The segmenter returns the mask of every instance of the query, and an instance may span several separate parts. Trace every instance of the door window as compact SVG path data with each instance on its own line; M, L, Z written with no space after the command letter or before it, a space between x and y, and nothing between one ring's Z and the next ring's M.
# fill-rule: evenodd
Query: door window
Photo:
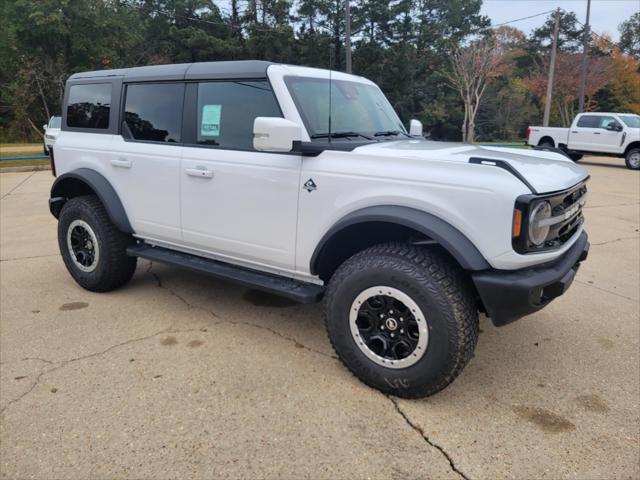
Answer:
M75 128L98 129L109 129L109 118L110 110L112 85L109 83L100 83L98 84L82 84L72 85L69 90L67 104L67 116L66 120L67 126Z
M610 125L615 126L619 125L619 124L614 117L599 117L601 118L599 126L600 128L607 129Z
M583 115L578 121L577 127L592 128L599 128L600 124L600 119L601 117L593 115Z
M202 145L208 145L224 149L247 150L253 150L253 125L255 117L283 117L270 86L267 80L239 80L230 81L201 82L198 86L196 143Z
M184 91L184 83L172 83L146 84L131 84L127 86L124 112L123 135L126 138L144 141L179 143L181 139L181 132Z

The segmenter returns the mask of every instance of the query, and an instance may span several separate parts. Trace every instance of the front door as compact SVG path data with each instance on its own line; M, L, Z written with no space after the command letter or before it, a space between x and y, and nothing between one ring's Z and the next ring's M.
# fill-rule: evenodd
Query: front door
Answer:
M192 120L190 144L184 147L180 176L181 194L182 229L185 246L230 261L260 267L294 270L297 210L302 157L295 155L258 152L253 149L253 122L257 116L282 117L268 80L253 80L209 81L189 84L187 97L194 107L186 109L194 118L187 118L185 124Z

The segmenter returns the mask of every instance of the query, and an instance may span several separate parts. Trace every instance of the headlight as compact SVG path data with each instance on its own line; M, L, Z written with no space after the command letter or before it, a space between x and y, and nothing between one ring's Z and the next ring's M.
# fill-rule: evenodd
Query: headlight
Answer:
M528 231L529 237L529 241L536 246L541 246L545 241L549 233L550 229L549 225L543 226L539 225L541 221L550 218L552 211L550 203L547 201L543 201L534 207L530 214Z

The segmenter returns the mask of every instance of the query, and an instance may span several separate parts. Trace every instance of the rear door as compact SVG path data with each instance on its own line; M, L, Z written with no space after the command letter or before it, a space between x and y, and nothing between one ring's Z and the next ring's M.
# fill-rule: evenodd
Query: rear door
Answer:
M186 246L222 259L251 266L294 270L297 211L302 157L300 155L260 152L253 150L253 124L256 117L282 117L280 109L267 79L201 81L188 84L185 125L191 124L184 150L180 177L183 238Z
M584 114L578 118L577 124L572 125L569 135L568 149L575 150L592 151L597 142L597 137L600 133L600 116Z
M124 84L123 107L121 117L120 134L114 138L108 167L135 232L142 237L169 242L181 242L179 195L179 173L182 150L182 118L185 84L181 82L163 83L147 83Z

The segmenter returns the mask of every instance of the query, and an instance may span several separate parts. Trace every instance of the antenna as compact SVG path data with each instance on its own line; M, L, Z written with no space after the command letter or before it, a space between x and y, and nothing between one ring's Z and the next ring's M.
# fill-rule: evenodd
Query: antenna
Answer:
M329 115L328 120L328 143L331 144L331 134L332 126L331 122L332 108L332 80L333 58L333 42L330 43L329 62L329 106L328 111Z

